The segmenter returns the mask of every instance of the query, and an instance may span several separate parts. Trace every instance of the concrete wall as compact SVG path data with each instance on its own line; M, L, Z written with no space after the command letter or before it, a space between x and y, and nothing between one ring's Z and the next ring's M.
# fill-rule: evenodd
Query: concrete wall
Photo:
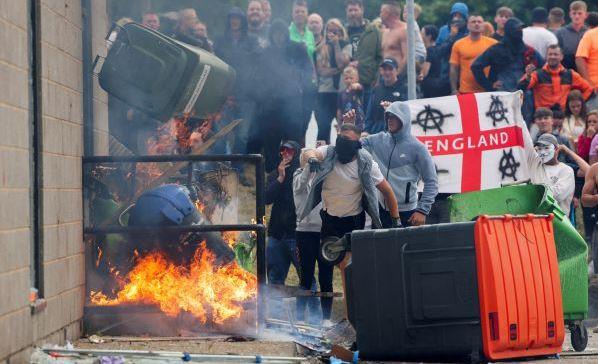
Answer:
M31 273L32 221L30 207L31 190L30 177L33 172L31 168L30 102L28 36L29 1L0 0L0 363L27 362L33 345L49 342L61 344L79 337L83 310L85 273L82 234L82 205L81 160L83 148L82 12L80 0L41 0L41 56L43 136L43 288L46 307L33 314L29 300ZM94 92L94 113L96 124L96 152L107 155L107 96L96 86ZM94 53L105 54L103 38L108 28L106 12L106 0L93 0Z

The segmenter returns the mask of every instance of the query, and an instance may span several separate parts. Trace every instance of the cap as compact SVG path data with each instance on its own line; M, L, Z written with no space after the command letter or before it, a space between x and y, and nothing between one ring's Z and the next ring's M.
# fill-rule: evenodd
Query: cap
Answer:
M396 69L398 68L398 64L396 60L392 58L386 58L381 62L380 67L386 66L390 66Z
M548 21L548 12L545 8L541 7L537 7L532 10L532 15L531 20L532 18L532 23L547 23Z
M545 146L554 145L556 150L556 147L557 149L559 144L557 139L554 135L547 133L546 133L539 136L535 144L533 145L543 145Z
M280 144L280 149L286 148L287 149L293 149L293 150L297 149L297 146L293 141L289 140L283 140Z

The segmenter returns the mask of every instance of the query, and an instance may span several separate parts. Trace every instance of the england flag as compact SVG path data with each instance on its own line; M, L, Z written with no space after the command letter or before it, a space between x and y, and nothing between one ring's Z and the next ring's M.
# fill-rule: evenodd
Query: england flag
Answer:
M495 188L503 185L528 179L524 146L524 134L528 131L521 114L521 92L510 93L504 92L492 92L413 100L408 102L411 109L412 132L428 149L432 155L437 169L440 193L458 193Z

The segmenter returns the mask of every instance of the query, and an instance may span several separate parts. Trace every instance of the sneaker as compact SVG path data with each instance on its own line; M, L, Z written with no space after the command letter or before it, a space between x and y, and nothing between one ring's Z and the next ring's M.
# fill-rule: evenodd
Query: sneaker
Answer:
M306 326L307 324L305 320L295 320L294 323L295 325Z
M322 327L327 329L333 327L335 324L329 319L324 319L322 322Z

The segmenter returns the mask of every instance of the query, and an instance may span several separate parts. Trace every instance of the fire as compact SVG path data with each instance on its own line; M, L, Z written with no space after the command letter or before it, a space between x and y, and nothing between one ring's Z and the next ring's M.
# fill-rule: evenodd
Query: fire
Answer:
M97 266L95 267L99 267L99 263L100 264L103 253L103 251L99 246L98 249L98 254L95 265Z
M230 246L228 247L234 248L235 245L239 238L239 233L234 231L227 231L222 233L222 237L225 242Z
M136 303L155 304L166 314L174 317L185 311L190 313L194 316L203 324L210 322L220 324L227 320L240 317L243 312L243 302L255 299L257 292L257 280L255 276L238 266L236 262L217 268L214 263L215 257L202 242L195 252L191 264L185 267L176 265L172 262L161 252L153 252L138 258L135 266L126 277L122 289L117 293L115 298L110 298L101 292L91 292L91 303L98 305L112 305Z
M200 201L199 200L195 200L197 201L194 201L194 204L197 209L200 213L201 214L203 214L205 209L206 209L206 205Z
M191 122L192 115L180 115L173 117L157 128L155 134L146 141L147 155L157 155L194 154L193 149L198 147L211 137L213 123L220 121L221 114L210 114L207 118L197 125L196 122ZM149 187L154 180L162 175L163 171L164 165L159 163L140 163L136 165L137 193L140 193Z

